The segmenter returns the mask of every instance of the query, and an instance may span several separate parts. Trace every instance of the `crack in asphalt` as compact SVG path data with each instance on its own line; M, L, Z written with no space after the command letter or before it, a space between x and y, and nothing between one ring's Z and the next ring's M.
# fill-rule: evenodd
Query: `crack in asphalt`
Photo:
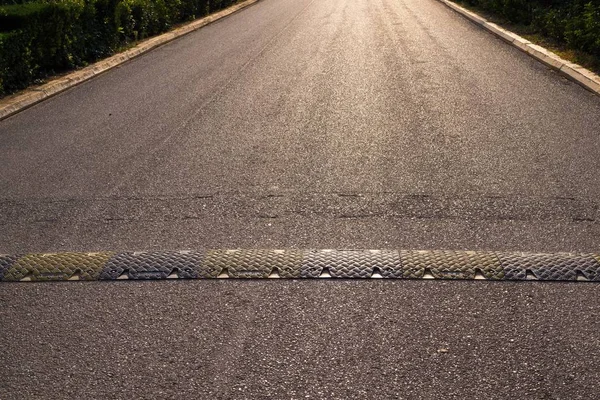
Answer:
M260 193L232 193L201 195L147 197L126 197L110 196L103 198L37 199L33 200L0 200L0 220L5 224L17 224L56 221L144 221L199 220L209 216L265 218L271 219L295 216L337 218L379 218L384 217L406 219L512 220L525 221L569 221L579 223L598 223L599 203L592 200L562 197L478 196L474 197L454 196L439 196L422 194L376 193L353 193L334 192L330 193L290 193L282 194Z

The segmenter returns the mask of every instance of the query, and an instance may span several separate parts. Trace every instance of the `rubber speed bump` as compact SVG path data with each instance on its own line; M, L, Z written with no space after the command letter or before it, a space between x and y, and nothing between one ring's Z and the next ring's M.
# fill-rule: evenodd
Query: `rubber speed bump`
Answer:
M116 280L121 279L139 280L158 279L276 278L351 278L440 279L532 280L547 281L600 281L600 255L556 253L552 254L435 250L422 251L410 250L289 250L257 249L217 250L196 251L67 253L8 255L0 255L0 281Z
M82 280L95 280L99 279L100 274L114 253L107 252L105 253L66 253L44 254L30 254L18 257L13 257L14 262L9 265L4 274L1 280L8 281L30 280L37 281L47 281L66 280L76 277ZM6 259L11 260L10 256Z

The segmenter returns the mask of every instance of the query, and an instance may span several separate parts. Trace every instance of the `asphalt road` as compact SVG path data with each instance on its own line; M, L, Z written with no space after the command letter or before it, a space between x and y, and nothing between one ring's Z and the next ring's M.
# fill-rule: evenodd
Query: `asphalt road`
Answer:
M131 250L217 248L403 248L597 252L600 248L600 99L480 29L434 0L262 0L258 4L173 42L0 123L0 252ZM221 282L0 284L0 399L61 398L374 398L595 399L600 363L599 286L592 284L368 281L257 282L231 281Z

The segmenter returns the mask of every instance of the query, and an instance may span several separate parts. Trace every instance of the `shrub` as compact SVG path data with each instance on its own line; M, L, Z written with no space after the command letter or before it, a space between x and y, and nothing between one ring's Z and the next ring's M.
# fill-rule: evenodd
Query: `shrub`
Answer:
M576 13L572 18L568 19L564 25L564 41L571 47L577 49L582 49L600 58L600 4L594 4L590 2L580 6Z
M494 14L511 23L530 26L534 32L538 32L558 42L566 45L575 50L580 50L588 53L600 60L600 0L462 0L466 4L476 6Z
M22 0L0 0L0 95L4 95L26 87L35 80L59 71L83 65L109 55L130 42L138 40L166 31L174 24L206 15L210 11L214 11L231 5L235 0L38 0L34 1Z
M56 71L74 67L81 62L80 52L84 44L80 42L82 27L80 17L84 9L84 0L66 0L54 3L31 3L20 6L7 6L0 8L0 25L7 24L15 29L3 35L0 53L3 67L0 71L0 92L4 93L13 91L26 86L35 79Z
M21 89L25 87L33 80L35 73L32 69L33 59L29 43L26 37L19 32L13 32L9 33L0 33L0 53L3 57L0 57L0 95L4 95Z

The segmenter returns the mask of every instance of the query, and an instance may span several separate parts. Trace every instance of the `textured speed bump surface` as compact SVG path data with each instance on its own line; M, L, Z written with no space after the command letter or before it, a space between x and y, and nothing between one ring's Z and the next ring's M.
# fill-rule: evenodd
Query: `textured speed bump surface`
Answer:
M67 280L77 275L81 280L97 280L114 253L107 252L103 253L66 253L44 254L30 254L19 257L12 257L15 261L9 265L4 274L1 280L8 281L17 281L25 279L39 281L46 281Z
M241 250L216 250L194 251L67 253L0 255L0 281L116 280L121 279L143 280L152 279L265 278L385 278L408 279L472 279L505 280L576 281L600 281L600 254L574 254L558 253L550 254L433 250L427 251L405 250L271 250L267 249Z

